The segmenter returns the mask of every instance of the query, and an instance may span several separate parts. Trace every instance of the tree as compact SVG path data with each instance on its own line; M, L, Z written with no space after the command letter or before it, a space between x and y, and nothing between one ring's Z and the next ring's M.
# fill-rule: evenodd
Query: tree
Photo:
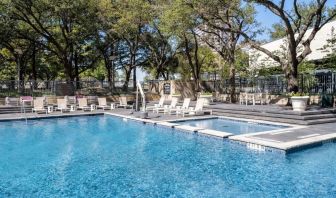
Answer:
M159 28L155 21L154 21L150 28L150 31L144 36L144 40L145 44L148 49L147 70L148 71L153 74L155 79L159 79L161 76L165 80L169 80L169 76L172 71L177 67L178 63L176 55L178 53L179 47L173 47L171 36L170 34L163 33Z
M34 31L34 33L39 35L39 39L32 37L28 34L21 32L21 35L26 39L36 42L44 48L55 55L63 66L66 79L72 82L75 78L78 80L79 74L87 69L92 67L96 62L97 56L94 55L95 50L90 45L92 37L92 32L95 24L92 20L96 19L94 5L94 1L74 0L76 1L43 1L21 0L12 0L6 5L10 9L11 17L14 19L30 27L30 29Z
M286 0L282 0L277 3L270 0L247 0L250 2L258 4L266 8L279 18L284 25L286 32L286 45L287 55L286 57L282 57L270 50L264 48L249 35L244 32L231 28L227 28L233 32L240 32L252 47L266 54L280 65L287 79L289 87L289 91L294 92L298 92L298 67L300 63L304 61L307 56L311 53L310 45L318 31L328 22L335 18L336 14L336 8L328 9L326 5L327 0L315 0L308 3L300 3L296 0L293 0L292 10L287 10L285 7Z
M272 28L270 32L271 38L271 40L275 40L283 38L286 36L286 31L284 25L280 23L276 23L272 25Z
M23 94L24 88L24 83L27 66L35 50L35 42L27 39L21 36L20 32L25 32L31 35L35 35L26 25L19 22L11 18L9 10L5 9L5 6L2 4L0 7L2 15L0 22L1 27L0 34L0 49L2 49L2 58L5 64L10 67L15 63L16 67L17 76L17 80L19 89L18 88L19 93ZM14 80L14 75L12 75L10 80Z
M185 2L192 7L199 16L203 23L198 27L202 31L201 38L204 43L205 43L219 54L229 68L230 94L230 98L233 103L236 101L235 85L236 67L236 52L240 50L241 46L240 44L241 36L241 32L251 32L251 27L255 28L255 24L254 17L255 13L254 8L250 5L245 5L239 0L224 1L220 0L209 1L199 0L194 0L191 4L189 0ZM236 30L237 31L227 31L228 28Z
M336 32L335 28L332 28L331 33L330 31L330 36L327 40L327 44L326 44L320 49L322 52L327 54L325 58L326 59L323 65L324 66L327 68L336 70Z
M116 14L117 22L112 27L112 31L116 33L121 40L118 46L119 56L119 61L125 74L125 79L123 87L123 91L127 91L132 72L133 72L133 88L136 89L136 75L137 67L142 66L146 62L147 56L147 50L144 44L143 40L143 36L146 31L146 28L149 22L152 18L150 13L151 7L150 2L143 0L118 0L113 2L115 14ZM143 12L145 10L148 12Z
M121 41L121 39L118 34L114 29L118 21L116 10L115 6L108 0L102 0L98 2L98 24L96 32L96 39L95 41L97 48L101 54L104 60L105 67L107 71L107 78L109 82L111 90L115 88L115 85L116 69L117 71L116 64L119 56L118 47Z
M194 11L190 6L186 4L184 0L174 0L167 4L164 13L161 18L165 32L169 32L175 35L175 41L180 48L180 53L184 53L183 54L190 68L192 78L195 82L197 91L200 91L201 85L200 81L201 79L201 69L203 61L202 59L205 58L199 55L200 43L198 32L200 31L197 29L199 22L197 19L197 15Z

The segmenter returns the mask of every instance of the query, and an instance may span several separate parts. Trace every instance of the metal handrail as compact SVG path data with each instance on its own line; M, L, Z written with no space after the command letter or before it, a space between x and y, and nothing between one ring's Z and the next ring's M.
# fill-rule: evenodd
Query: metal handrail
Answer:
M139 80L137 83L137 87L136 102L136 109L137 111L139 106L138 103L138 97L139 91L142 98L142 111L145 112L146 110L146 101L144 92L141 84Z

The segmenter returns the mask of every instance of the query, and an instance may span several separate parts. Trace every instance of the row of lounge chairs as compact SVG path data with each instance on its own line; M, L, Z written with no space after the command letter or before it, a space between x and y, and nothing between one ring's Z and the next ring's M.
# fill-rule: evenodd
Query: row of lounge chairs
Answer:
M183 118L186 115L190 115L203 114L206 112L210 112L208 113L212 114L212 110L205 110L203 109L204 105L205 102L203 98L201 98L197 99L195 107L190 107L190 103L191 99L189 98L185 98L183 102L182 106L178 106L178 98L172 98L171 103L170 105L164 105L164 97L161 97L158 104L153 105L155 106L150 106L145 109L148 110L152 110L153 112L166 114L173 115L171 114L176 114L177 116L182 115Z
M50 104L46 97L39 97L33 98L29 96L20 98L20 103L28 102L32 107L32 112L41 113L39 112L47 113L45 114L55 111L67 112L80 110L87 111L93 111L97 109L107 110L111 110L118 107L127 108L132 108L133 110L133 105L128 104L127 98L124 96L119 97L119 103L115 103L107 104L106 98L96 98L92 103L92 98L89 104L89 99L85 97L81 98L74 96L65 96L64 98L60 98L56 99L57 104L53 103ZM171 115L173 114L180 115L184 116L189 114L190 115L204 113L204 98L199 98L196 103L196 107L190 107L191 98L185 98L182 105L178 105L178 98L172 98L170 105L164 105L165 99L164 97L161 97L158 104L146 108L147 111L152 111L158 113L162 113Z
M69 100L68 102L67 99L57 99L57 105L55 109L53 105L46 106L48 107L46 108L45 102L43 98L37 98L33 100L33 105L32 112L37 112L35 113L41 112L45 112L46 114L49 112L53 112L54 110L58 110L62 112L67 112L79 110L88 111L93 111L97 109L101 109L105 110L107 109L111 109L114 107L111 105L107 105L106 98L98 98L98 105L93 104L89 105L88 106L88 102L87 98L79 98L76 100L78 104L74 103L69 104Z

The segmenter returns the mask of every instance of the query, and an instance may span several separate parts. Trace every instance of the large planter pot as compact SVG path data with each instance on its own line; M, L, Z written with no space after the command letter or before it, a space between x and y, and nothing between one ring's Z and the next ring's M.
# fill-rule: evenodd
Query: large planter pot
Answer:
M210 105L211 99L212 99L212 95L199 95L201 96L199 97L204 99L204 105L206 106Z
M305 111L307 107L307 103L309 98L309 96L295 96L291 97L291 98L293 110L294 111Z

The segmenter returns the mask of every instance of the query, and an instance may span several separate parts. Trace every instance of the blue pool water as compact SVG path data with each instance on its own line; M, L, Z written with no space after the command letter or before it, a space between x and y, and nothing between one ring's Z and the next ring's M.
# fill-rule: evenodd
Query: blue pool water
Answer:
M182 121L175 122L177 123L190 126L203 128L226 132L234 134L243 134L250 133L261 132L280 129L286 128L286 126L272 125L270 125L255 123L227 119L217 118L213 119L195 120Z
M23 122L0 122L0 197L189 197L336 197L336 144L327 144L323 146L301 152L285 155L274 153L259 153L248 150L241 146L218 139L137 123L131 121L125 122L117 118L106 116L82 117L28 121L28 126Z

